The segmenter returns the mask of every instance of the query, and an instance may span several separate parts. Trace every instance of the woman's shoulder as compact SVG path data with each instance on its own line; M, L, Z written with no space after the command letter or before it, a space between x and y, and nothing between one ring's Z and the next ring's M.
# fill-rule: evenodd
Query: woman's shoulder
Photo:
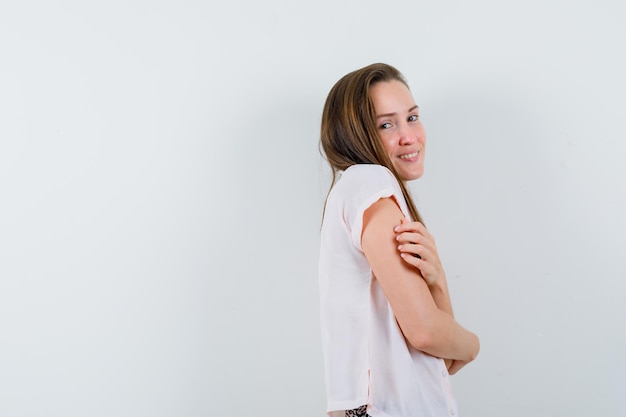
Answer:
M341 176L341 180L356 181L367 181L378 180L386 182L390 180L396 181L390 170L384 166L375 164L355 164L346 169Z
M381 193L387 193L399 190L397 181L389 169L381 165L369 164L355 164L344 170L339 180L335 185L331 193L341 195L345 197L349 196L358 200L362 198L367 198L372 195Z
M360 233L364 212L376 202L383 198L393 197L399 203L403 213L407 213L403 195L399 184L389 169L381 165L367 164L359 164L347 168L332 189L326 202L326 214L346 224L356 233L353 237L355 245L360 246Z

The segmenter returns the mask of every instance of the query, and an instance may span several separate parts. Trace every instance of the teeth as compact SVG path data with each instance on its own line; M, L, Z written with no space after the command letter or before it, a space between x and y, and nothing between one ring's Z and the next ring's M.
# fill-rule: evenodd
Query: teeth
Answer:
M401 157L399 158L406 159L410 159L416 157L419 153L420 152L415 152L413 153L399 156Z

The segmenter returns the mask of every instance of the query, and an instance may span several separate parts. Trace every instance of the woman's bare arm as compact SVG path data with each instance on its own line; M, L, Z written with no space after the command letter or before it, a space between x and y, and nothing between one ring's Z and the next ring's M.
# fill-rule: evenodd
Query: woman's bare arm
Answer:
M394 228L396 235L396 240L399 244L398 249L403 260L417 269L420 274L425 280L436 304L439 308L454 317L452 306L449 294L446 276L438 252L434 238L422 223L415 221L413 222L403 219L402 223Z
M411 345L417 349L434 356L469 362L475 358L479 349L479 342L476 336L458 324L450 314L440 309L435 302L426 282L413 267L402 260L397 251L397 242L395 238L394 227L400 223L404 216L394 200L390 198L383 198L368 208L364 215L362 239L362 248L376 278L387 296L403 334Z

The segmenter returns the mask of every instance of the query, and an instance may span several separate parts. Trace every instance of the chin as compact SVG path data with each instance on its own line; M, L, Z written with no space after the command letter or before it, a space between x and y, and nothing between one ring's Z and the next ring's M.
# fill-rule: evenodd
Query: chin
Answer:
M404 173L400 175L403 181L411 181L416 180L422 177L423 175L423 171L419 171L421 172Z

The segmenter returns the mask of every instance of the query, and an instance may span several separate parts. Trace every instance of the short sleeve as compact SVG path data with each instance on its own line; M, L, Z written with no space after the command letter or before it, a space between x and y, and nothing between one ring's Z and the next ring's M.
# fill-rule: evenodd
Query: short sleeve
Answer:
M352 244L362 252L361 240L363 225L363 216L366 210L379 200L383 198L393 197L406 218L410 218L406 204L400 188L395 178L387 168L379 165L355 165L346 170L341 179L345 197L343 215L346 223L350 230Z

